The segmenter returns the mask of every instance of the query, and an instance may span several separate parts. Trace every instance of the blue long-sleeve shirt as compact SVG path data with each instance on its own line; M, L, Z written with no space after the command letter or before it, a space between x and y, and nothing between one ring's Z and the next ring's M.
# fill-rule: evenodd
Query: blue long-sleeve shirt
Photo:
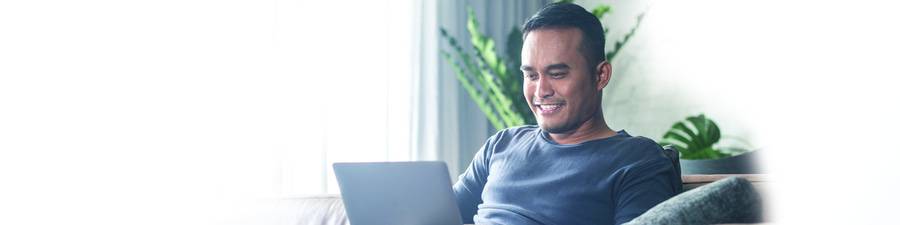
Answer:
M543 224L550 225L604 224L621 224L629 221L659 203L673 196L681 190L681 182L671 162L663 153L661 147L648 138L631 136L624 131L619 131L615 136L570 145L554 143L547 133L536 126L523 126L503 130L491 137L479 151L466 171L461 175L453 188L463 220L467 223L517 225Z

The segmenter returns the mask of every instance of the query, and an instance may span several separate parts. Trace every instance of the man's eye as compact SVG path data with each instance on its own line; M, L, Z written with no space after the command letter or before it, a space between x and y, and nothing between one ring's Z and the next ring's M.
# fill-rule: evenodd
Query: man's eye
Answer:
M536 74L527 74L525 75L526 79L532 80L536 80L538 77L538 75Z
M552 78L561 78L565 76L567 74L565 73L551 73L550 76Z

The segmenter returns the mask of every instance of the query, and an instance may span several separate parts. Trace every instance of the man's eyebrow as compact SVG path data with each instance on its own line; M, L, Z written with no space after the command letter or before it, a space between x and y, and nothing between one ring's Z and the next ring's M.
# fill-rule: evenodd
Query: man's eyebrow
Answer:
M558 64L553 64L548 66L546 69L547 71L552 70L564 70L571 69L569 68L571 67L564 63L556 63ZM522 65L520 68L520 70L525 71L534 71L534 68L530 66L526 65Z
M564 63L558 63L556 64L552 64L548 66L546 70L548 71L553 70L567 70L571 67Z

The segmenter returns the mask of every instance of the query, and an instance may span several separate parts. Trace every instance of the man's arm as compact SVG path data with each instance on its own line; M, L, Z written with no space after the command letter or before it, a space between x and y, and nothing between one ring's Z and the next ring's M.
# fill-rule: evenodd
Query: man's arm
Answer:
M615 224L622 224L627 222L642 214L654 206L676 195L681 184L676 182L677 174L674 167L670 161L664 158L660 158L657 160L652 160L639 163L632 167L628 168L621 181L616 188L616 201Z
M493 137L491 137L476 154L472 161L464 173L459 176L458 181L454 184L453 189L461 215L463 222L467 224L474 223L473 218L477 211L477 206L483 202L481 197L489 172L489 163Z

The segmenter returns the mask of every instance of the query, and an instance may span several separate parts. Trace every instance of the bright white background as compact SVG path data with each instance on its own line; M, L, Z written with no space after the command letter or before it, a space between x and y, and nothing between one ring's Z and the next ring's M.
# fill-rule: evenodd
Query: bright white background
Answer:
M678 71L709 82L692 84L709 91L704 96L733 106L735 111L750 112L752 127L758 127L759 138L766 147L764 166L771 172L770 201L776 221L785 224L896 224L898 220L890 206L900 203L900 195L896 191L900 186L899 148L896 143L900 121L897 59L900 35L894 28L898 19L891 6L867 1L744 1L734 2L712 1L660 1L650 10L672 13L664 16L678 16L670 22L661 21L653 27L681 29L686 37L675 36L653 46L669 46L659 51L680 53L659 56L681 63ZM725 86L730 90L716 90L716 86Z
M404 11L385 3L366 1L91 1L5 1L0 4L0 213L0 224L256 224L238 219L254 213L253 200L329 190L328 184L305 185L304 180L319 180L329 161L321 161L322 155L334 154L328 160L403 159L411 156L402 134L404 117L390 113L397 106L402 113L409 104L394 104L414 97L393 86L410 82L394 76L409 67L394 50L407 48L403 39L390 37L393 31L386 21L402 21ZM687 67L696 73L726 74L712 81L744 83L742 95L730 96L758 114L752 122L765 129L759 136L770 146L765 162L772 172L773 203L778 221L787 224L896 224L893 207L900 201L900 177L898 137L898 51L895 7L873 1L738 1L686 1L677 3L661 3L659 7L682 7L685 27L694 19L722 21L717 28L693 28L694 35L725 34L702 42L674 39L694 46L682 52ZM322 151L331 147L338 149L374 149L356 152ZM690 16L712 11L719 12L709 19Z
M0 224L259 224L250 220L265 212L268 200L301 195L338 192L329 168L335 161L366 161L409 160L412 89L411 70L412 1L363 1L353 2L291 1L105 1L3 1L0 5L0 212Z

